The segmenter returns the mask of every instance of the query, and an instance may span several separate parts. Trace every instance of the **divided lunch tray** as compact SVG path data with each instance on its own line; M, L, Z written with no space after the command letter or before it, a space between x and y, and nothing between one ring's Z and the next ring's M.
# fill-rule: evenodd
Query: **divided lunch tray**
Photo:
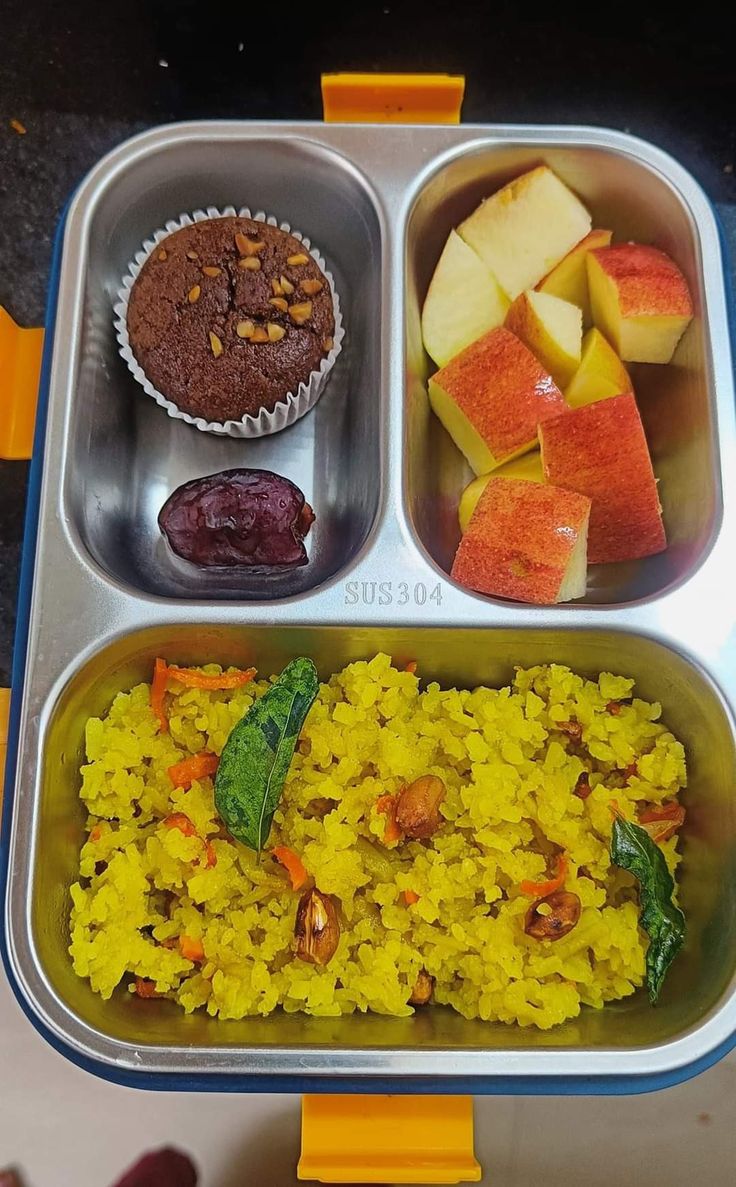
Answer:
M60 230L50 298L19 617L4 824L6 964L21 1004L42 1034L70 1059L114 1081L149 1087L269 1091L547 1093L633 1091L673 1084L714 1061L736 1041L736 639L732 574L736 521L736 430L723 263L714 211L693 177L659 149L620 132L578 127L207 123L156 128L118 147L93 170L73 197ZM687 746L690 776L681 897L690 935L654 1010L643 993L544 1033L466 1020L440 1007L406 1020L367 1016L322 1020L290 1015L225 1023L121 992L105 1003L73 974L67 951L68 892L84 831L77 790L85 718L105 710L116 691L148 676L158 653L189 665L213 660L275 671L296 654L311 655L323 675L380 649L417 662L421 677L464 686L508 682L514 666L558 661L590 675L605 669L635 677L641 697L662 702L664 717ZM475 596L447 576L457 539L456 502L470 472L428 407L419 310L446 234L479 200L530 166L545 161L576 191L617 238L653 241L676 259L691 287L697 312L671 366L631 369L660 484L670 548L641 562L593 569L586 600L542 609ZM341 297L347 338L329 383L314 411L285 432L253 441L222 439L170 419L141 392L117 353L111 304L128 262L149 232L182 212L229 203L264 210L303 229L323 251ZM274 579L230 577L177 568L156 527L157 510L183 481L231 466L270 468L295 480L316 512L308 566Z

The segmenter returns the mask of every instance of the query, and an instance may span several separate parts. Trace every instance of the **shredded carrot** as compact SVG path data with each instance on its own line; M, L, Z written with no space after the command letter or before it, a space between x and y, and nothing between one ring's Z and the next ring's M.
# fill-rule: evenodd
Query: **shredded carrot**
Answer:
M9 121L9 125L17 134L21 135L25 135L27 131L26 126L19 120L14 118Z
M135 983L135 992L140 998L149 999L157 998L162 995L157 992L154 981L147 979L137 977Z
M381 814L386 814L388 818L385 829L383 839L385 844L390 844L398 841L402 838L403 834L396 820L397 802L397 797L390 795L383 795L378 798L376 802L376 810Z
M206 868L214 868L217 864L217 856L212 843L208 840L204 840L204 856L203 863Z
M560 853L557 858L555 877L543 882L534 882L527 880L520 881L520 892L539 898L546 897L561 889L564 884L568 869L568 861L566 853Z
M417 893L412 890L404 890L403 893L404 900L407 907L412 905L419 901L420 897Z
M168 679L175 679L186 687L194 687L209 690L224 690L239 687L253 679L256 674L256 669L250 668L246 670L215 675L207 675L197 669L169 666L163 658L156 658L154 666L154 671L150 695L151 708L158 720L161 732L168 732L168 722L164 710L164 695Z
M101 839L102 833L102 829L101 824L97 823L90 831L88 839L94 843L96 843Z
M187 836L197 836L197 831L194 825L188 816L183 813L174 813L166 818L163 822L166 828L176 828Z
M159 728L162 733L168 732L168 722L164 710L164 696L168 672L166 661L156 657L150 695L150 706L159 723Z
M640 823L645 823L677 819L684 810L679 804L674 801L668 804L657 807L653 807L642 812L639 818Z
M179 947L182 957L193 962L201 962L204 958L204 949L200 939L182 935L179 939Z
M288 872L293 890L297 891L303 887L308 879L308 873L298 855L286 846L280 846L273 849L273 855L276 859Z
M618 818L620 819L624 819L623 814L616 799L614 799L609 802L608 808L614 820Z
M412 660L407 663L404 670L409 673L415 674L417 670L418 664L416 660Z
M168 774L174 787L189 788L194 781L205 777L214 775L219 765L219 759L216 755L206 752L202 752L195 755L190 756L168 768Z
M209 690L224 690L239 687L252 680L256 674L256 668L216 675L210 675L203 673L197 669L168 666L167 671L168 677L176 680L187 687L191 687Z

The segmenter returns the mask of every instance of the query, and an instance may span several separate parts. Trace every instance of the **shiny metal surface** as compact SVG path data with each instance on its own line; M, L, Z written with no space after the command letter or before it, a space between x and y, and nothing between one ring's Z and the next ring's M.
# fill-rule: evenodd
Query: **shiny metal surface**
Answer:
M71 207L66 230L51 381L44 484L12 830L6 927L13 974L31 1010L65 1046L119 1069L204 1073L511 1076L633 1075L675 1070L708 1053L736 1029L736 821L735 778L736 641L731 576L736 507L734 403L720 247L711 207L693 179L663 152L621 133L575 128L427 128L207 124L158 129L119 147L84 182ZM124 992L105 1004L71 973L66 950L67 895L83 825L76 794L84 717L107 704L113 692L146 673L157 650L182 661L253 659L266 671L298 652L313 655L323 672L380 647L419 660L423 674L466 684L507 679L513 664L559 660L591 673L603 668L636 675L642 695L661 700L666 718L687 744L690 759L689 822L681 899L690 920L690 940L656 1011L641 996L543 1034L467 1022L441 1008L409 1021L361 1017L328 1022L282 1017L228 1024L183 1015L163 1002L144 1010ZM547 160L590 201L597 224L613 225L619 235L654 236L679 259L694 286L699 316L673 367L637 380L659 472L671 546L666 557L606 575L585 604L540 609L481 599L454 587L444 572L453 542L451 509L465 474L431 422L420 384L426 365L418 343L418 306L448 226L498 181L538 160ZM120 271L150 224L203 202L263 205L314 238L326 255L340 289L348 332L340 365L315 413L281 435L259 443L211 441L171 421L134 389L114 349L108 308ZM153 526L159 504L176 483L226 464L269 466L299 481L324 521L311 566L267 601L262 587L215 589L172 573L159 556Z
M719 527L721 502L714 382L705 301L704 274L698 230L688 205L661 174L642 161L591 145L573 148L556 146L544 152L544 160L581 196L594 214L594 225L613 229L616 242L631 239L659 246L679 262L693 294L695 316L668 367L634 364L630 369L657 473L669 545L666 552L643 561L591 567L586 601L593 604L627 603L659 593L691 575L709 548ZM461 491L474 475L436 418L428 412L426 395L427 357L421 344L420 309L433 269L448 233L486 196L539 161L537 149L493 145L480 147L446 161L428 180L412 208L407 229L406 284L407 370L407 433L406 474L408 511L419 541L440 569L448 574L460 537L456 508Z
M369 185L342 156L300 138L254 139L238 152L222 152L216 141L203 143L195 155L185 139L168 146L164 157L154 153L99 192L86 229L85 276L78 338L79 364L69 427L68 461L64 494L65 509L81 542L98 565L130 590L161 596L246 599L300 594L322 583L354 558L370 531L380 498L380 333L376 311L381 309L382 241L379 211ZM228 195L246 191L252 194L252 207L285 220L288 206L320 249L322 244L341 299L350 309L350 350L340 355L323 398L305 421L268 439L241 440L201 433L162 414L120 363L110 319L110 301L142 240L176 213L214 205ZM277 575L211 574L182 562L165 545L156 517L167 496L184 481L239 465L267 469L288 475L302 490L318 516L307 541L310 565ZM299 182L296 205L284 181L288 176ZM359 454L362 465L350 463Z

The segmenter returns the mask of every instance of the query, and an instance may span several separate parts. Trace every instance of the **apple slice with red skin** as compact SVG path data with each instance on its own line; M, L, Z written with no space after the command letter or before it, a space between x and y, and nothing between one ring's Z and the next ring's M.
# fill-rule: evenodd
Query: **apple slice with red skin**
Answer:
M491 476L480 498L456 554L450 575L464 587L484 594L537 604L551 604L584 596L586 587L586 540L591 501L584 496L543 483Z
M593 321L606 337L622 360L649 363L668 363L693 314L692 302L686 280L674 261L665 253L653 247L633 242L591 250L586 256Z
M663 551L667 545L655 479L645 434L634 396L626 393L570 410L563 416L546 421L539 430L543 469L548 482L588 496L592 501L588 542L588 562L595 564L639 559Z
M429 396L433 409L477 475L488 473L506 461L535 447L537 443L537 425L544 419L566 411L567 406L560 390L532 353L514 334L501 326L489 332L470 345L429 380Z
M535 450L504 464L492 473L495 477L520 479L525 481L544 482L544 477L539 450ZM458 520L461 533L465 532L478 502L492 475L487 474L476 477L466 486L461 495L458 508Z

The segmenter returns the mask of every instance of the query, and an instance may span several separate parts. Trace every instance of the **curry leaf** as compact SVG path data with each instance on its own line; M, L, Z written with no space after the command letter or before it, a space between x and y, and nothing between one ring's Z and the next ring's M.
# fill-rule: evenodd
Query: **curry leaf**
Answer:
M662 852L643 828L618 816L614 822L611 845L611 859L617 865L633 874L640 884L640 923L649 935L650 941L646 957L646 983L651 1003L656 1004L667 970L683 945L685 937L685 920L682 911L673 903L674 883Z
M310 659L301 658L291 661L271 687L256 701L232 730L223 749L215 780L215 805L230 835L260 853L267 840L302 726L319 689L317 672Z

